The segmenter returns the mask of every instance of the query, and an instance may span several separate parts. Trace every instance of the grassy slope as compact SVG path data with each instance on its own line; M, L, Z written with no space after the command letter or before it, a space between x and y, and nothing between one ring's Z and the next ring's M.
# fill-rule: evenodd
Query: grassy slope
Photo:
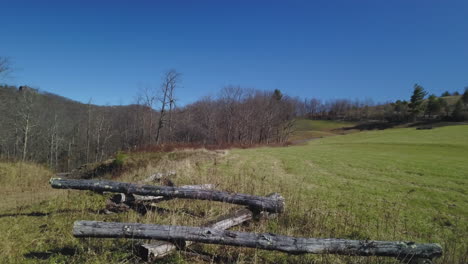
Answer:
M311 142L306 146L293 147L281 150L265 148L239 152L245 160L261 156L264 162L280 162L294 184L298 188L292 199L300 197L296 208L299 219L301 213L321 208L318 213L326 212L328 216L323 228L325 233L318 232L313 227L310 235L383 239L392 239L415 240L421 242L437 242L442 243L446 251L444 263L464 263L460 258L467 260L468 199L467 195L468 171L468 126L453 126L427 130L401 129L361 133ZM276 179L271 179L272 186ZM300 233L305 229L301 226ZM312 218L312 222L319 220Z
M447 102L450 106L454 106L456 103L461 97L461 95L459 96L450 96L442 97L443 99L447 101Z
M290 141L294 142L306 140L310 139L319 138L337 135L352 132L350 131L339 130L344 127L351 127L356 124L351 122L346 122L323 120L316 120L300 119L295 121L294 132L290 138Z
M54 192L44 185L44 181L47 181L52 175L52 173L44 167L39 165L26 163L14 163L0 162L0 192L2 195L2 200L0 203L0 211L29 205L39 200L43 200L54 196L61 192Z
M467 191L468 175L468 126L450 126L431 130L401 129L365 132L313 141L306 145L281 148L262 148L230 151L228 155L204 151L172 153L140 169L125 173L121 180L133 181L158 170L177 170L176 184L199 183L217 183L221 189L263 195L276 191L285 196L287 204L286 213L276 220L244 226L238 229L259 232L270 232L291 235L317 237L342 237L356 239L406 240L420 242L437 242L443 245L446 254L435 263L466 263L468 252L468 200ZM231 207L216 203L180 200L163 203L159 206L172 210L166 214L157 213L141 216L134 213L115 215L99 215L94 211L102 208L104 200L101 196L77 191L60 191L61 195L36 203L32 203L31 207L0 212L0 231L4 237L0 242L0 258L12 262L112 263L119 261L138 264L138 260L130 253L132 242L128 240L74 239L71 235L72 222L78 219L197 225L226 211ZM255 262L260 263L395 263L393 259L337 256L290 256L280 253L220 246L204 246L202 250L232 257L241 263ZM181 212L184 208L199 213L207 212L205 216L198 218L191 217ZM190 263L194 260L185 261L178 253L167 260L167 262ZM152 159L151 155L139 154L139 159ZM50 213L44 216L31 216L32 212ZM38 188L46 188L47 182L37 184ZM18 212L17 217L4 215Z

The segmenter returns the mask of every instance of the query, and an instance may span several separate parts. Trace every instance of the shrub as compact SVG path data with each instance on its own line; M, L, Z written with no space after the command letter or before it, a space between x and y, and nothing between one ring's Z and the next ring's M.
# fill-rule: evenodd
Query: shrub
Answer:
M123 152L118 152L116 155L114 160L113 163L114 166L119 168L123 166L124 162L124 161L127 157L127 155Z

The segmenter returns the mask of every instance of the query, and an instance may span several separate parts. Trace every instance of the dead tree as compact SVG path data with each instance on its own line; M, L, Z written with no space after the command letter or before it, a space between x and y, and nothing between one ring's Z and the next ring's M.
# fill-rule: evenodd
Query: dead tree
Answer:
M154 139L153 132L154 112L155 100L156 102L157 98L154 91L148 87L146 87L139 90L138 98L137 99L137 103L142 105L143 107L144 105L143 112L143 120L144 124L143 126L144 128L146 123L147 125L147 138L145 135L144 137L148 144L153 144L153 137Z
M208 227L196 227L146 224L90 221L78 221L74 222L73 235L77 237L122 238L145 239L153 239L173 241L190 241L211 244L218 244L280 251L292 254L302 254L306 253L315 254L332 254L358 256L384 256L400 258L423 259L432 259L442 255L442 247L438 244L419 244L412 242L405 242L399 241L395 242L387 241L363 240L353 240L329 238L307 238L286 236L268 233L252 233L222 230Z
M58 123L58 116L55 112L53 122L49 130L50 139L49 144L49 166L55 168L59 167L58 166L58 153L59 145L58 128L59 124Z
M92 112L91 105L92 100L91 98L88 102L87 106L87 110L86 131L86 163L89 163L90 161L90 153L91 135L91 110Z
M28 152L32 130L36 125L34 122L34 108L36 93L36 91L28 87L21 86L19 92L19 100L17 106L18 107L16 123L21 134L21 144L22 142L21 151L21 160L24 161L26 160Z
M112 192L137 195L150 196L161 196L173 198L195 199L217 201L248 206L253 210L257 211L278 212L282 212L284 208L284 199L279 195L273 198L269 197L258 196L236 193L231 193L213 190L200 190L176 187L147 185L135 184L102 180L84 180L68 179L52 178L50 181L52 187L60 189L68 189L89 190L97 192Z
M180 77L180 73L174 70L170 70L165 74L164 79L162 86L162 94L160 98L159 98L161 105L159 119L157 124L156 139L155 137L156 144L159 144L162 129L166 121L166 111L169 106L170 118L172 118L172 109L174 105L174 99L173 94L176 87L179 81Z
M4 57L0 57L0 77L1 77L7 74L10 69L11 69L10 64L10 60L8 58Z

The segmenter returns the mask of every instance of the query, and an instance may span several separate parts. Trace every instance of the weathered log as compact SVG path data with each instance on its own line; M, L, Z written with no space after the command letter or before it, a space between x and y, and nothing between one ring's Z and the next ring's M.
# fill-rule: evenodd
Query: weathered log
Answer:
M160 181L165 178L168 179L166 178L172 177L176 175L176 172L174 171L170 171L166 173L161 173L159 172L151 175L147 178L139 182L141 183L156 182Z
M282 212L284 208L284 199L280 196L274 198L235 193L231 193L213 190L198 190L185 188L165 186L144 185L110 181L104 180L80 180L70 179L52 178L50 181L52 188L67 189L89 190L99 192L112 192L128 194L133 194L147 196L160 196L178 198L206 200L217 201L248 206L253 209L271 212Z
M133 194L127 195L123 193L120 193L115 195L110 199L115 203L128 203L126 204L143 202L146 203L156 203L164 200L168 200L169 199L162 196L145 196ZM214 189L216 185L212 184L204 184L200 185L187 185L179 186L179 188L184 188L198 190L207 190Z
M152 261L167 256L179 246L173 243L165 241L154 241L149 244L143 244L138 247L138 252L139 256L143 259L147 261ZM204 224L201 226L208 227L223 230L225 230L251 220L253 217L253 212L247 209L240 209L232 213L219 217L215 220ZM276 214L270 214L266 212L262 212L262 214L256 216L270 219L276 217ZM279 194L274 193L267 196L268 197L277 197ZM184 246L189 246L191 243L191 241L186 241Z
M267 233L252 233L221 230L208 227L197 227L162 225L157 225L133 223L99 222L97 221L75 221L74 226L73 233L75 237L125 238L144 239L153 239L175 241L189 241L213 244L217 244L255 248L269 250L275 250L295 254L311 253L314 254L332 254L366 256L387 256L401 258L410 256L414 258L431 259L442 255L442 247L438 244L417 244L413 242L399 242L364 240L358 240L311 238L303 238L286 236Z
M149 210L147 209L153 209L149 206L162 201L171 200L172 198L165 197L161 196L147 196L135 195L131 194L127 195L123 193L120 193L113 196L106 201L106 206L105 213L118 213L125 212L131 209L133 209L140 213L144 215ZM180 186L181 188L196 189L214 189L216 185L210 184L204 184L200 185L188 185Z
M153 261L159 259L168 255L178 248L177 243L173 243L166 241L152 241L151 243L145 244L138 246L138 253L141 258L146 261ZM223 230L230 228L252 219L252 212L247 209L240 209L235 212L219 218L212 223L208 223L203 226L205 226L216 229ZM188 246L193 242L187 241L184 246Z

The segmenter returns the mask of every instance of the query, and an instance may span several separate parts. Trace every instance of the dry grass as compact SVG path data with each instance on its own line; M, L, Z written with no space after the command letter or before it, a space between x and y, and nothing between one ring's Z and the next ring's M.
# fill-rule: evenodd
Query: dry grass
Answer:
M360 133L314 141L305 146L278 148L235 149L227 151L213 151L202 149L179 150L167 153L140 152L128 154L124 161L131 169L123 170L116 180L133 182L143 179L155 172L176 171L177 175L173 180L176 185L213 183L223 190L261 195L279 191L286 199L286 211L278 219L236 227L237 230L277 233L287 235L314 237L337 237L355 239L401 240L442 243L445 255L435 263L465 263L468 259L467 239L468 203L466 190L468 165L464 162L468 157L468 126L455 126L430 130L400 129ZM59 192L50 198L29 203L29 207L1 210L0 231L5 237L0 241L0 258L6 263L42 262L47 263L142 263L131 253L135 241L122 239L76 239L70 234L74 220L94 220L189 225L198 225L227 212L236 206L213 202L176 199L158 204L163 209L143 216L133 212L110 215L99 214L105 203L105 197L90 192L72 191ZM215 245L201 245L190 248L226 258L235 263L398 263L394 259L386 258L320 255L293 256L282 253ZM21 175L39 190L57 192L48 188L47 179L51 174L41 166L29 165L28 175L24 177L24 167ZM15 175L4 179L3 190L16 187L19 164L1 163L1 175ZM162 263L201 263L203 261L187 257L179 252L165 259ZM42 169L43 177L35 178ZM113 175L103 175L109 179Z
M53 175L46 167L36 164L30 163L0 162L0 193L2 193L2 200L0 203L0 210L22 207L59 195L62 192L58 190L51 191L47 180Z

